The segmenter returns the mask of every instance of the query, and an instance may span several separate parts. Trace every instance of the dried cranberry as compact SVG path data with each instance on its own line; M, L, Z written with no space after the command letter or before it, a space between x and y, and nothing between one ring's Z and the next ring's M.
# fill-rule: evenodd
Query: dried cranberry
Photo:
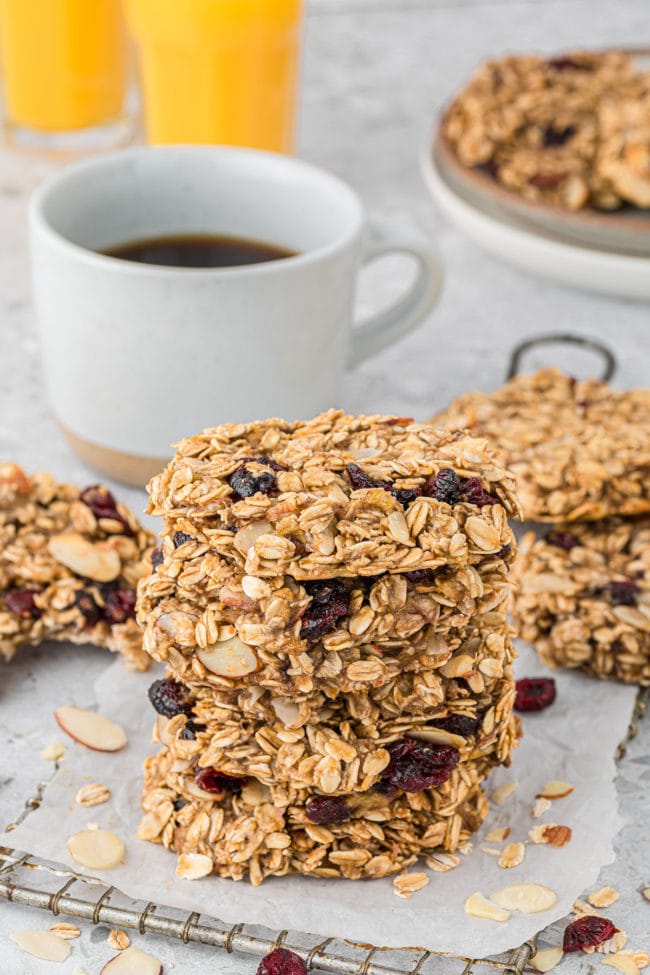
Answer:
M463 500L471 504L481 507L498 503L498 499L485 491L479 478L473 477L464 481L462 486Z
M155 573L159 565L163 562L164 558L162 547L157 547L152 550L151 555L152 570L154 574Z
M551 68L557 71L575 70L584 71L591 71L592 69L591 65L579 62L568 56L560 56L546 60L546 64L548 68Z
M312 823L320 825L337 824L343 823L349 820L352 814L350 809L344 797L322 796L318 796L308 801L305 808L307 817Z
M101 620L103 615L101 607L95 601L92 595L84 590L80 590L76 592L74 601L76 606L79 610L85 619L86 627L92 627L98 624Z
M547 543L560 548L567 552L580 545L579 539L574 535L568 532L563 532L552 530L545 535L545 540Z
M134 619L136 615L135 609L136 601L136 592L132 589L118 588L108 593L105 600L104 613L105 619L111 624L119 624L124 622L128 619Z
M312 600L302 616L301 630L300 634L302 639L313 642L321 638L336 628L339 620L347 615L349 608L349 593L343 582L338 579L305 582L305 587Z
M158 713L166 717L171 718L178 714L192 714L191 704L188 699L188 692L185 686L172 678L163 678L153 682L148 691L149 700Z
M11 613L24 619L33 618L39 618L42 614L42 610L37 607L34 601L34 596L38 590L24 589L16 589L5 592L2 597L7 608Z
M118 510L115 499L109 490L104 485L92 485L83 490L80 494L80 500L89 507L97 519L110 519L119 522L123 528L123 534L129 535L133 535L133 531L124 517Z
M410 582L417 585L420 584L433 584L436 578L436 574L435 570L429 569L421 569L404 573L404 577Z
M179 547L188 541L194 540L190 534L180 531L175 531L173 538L173 543L175 548Z
M515 710L522 712L534 712L543 710L552 705L556 698L556 686L554 678L539 677L535 678L524 678L516 681L516 689Z
M575 135L576 131L574 126L569 125L563 128L558 129L552 126L547 126L543 131L543 146L550 148L564 145L567 141Z
M220 792L239 793L249 780L245 777L235 777L221 772L213 768L202 768L197 771L195 775L195 782L198 787L207 792L216 793Z
M288 949L281 947L274 950L268 954L261 960L257 970L257 975L307 975L308 970L306 964L302 958Z
M431 724L450 733L465 737L476 733L480 725L480 718L458 713L450 713L446 717L432 720Z
M578 918L569 924L564 933L563 948L564 952L573 952L589 947L595 947L612 938L618 930L611 921L604 917L593 915L586 915Z
M461 496L461 488L462 484L461 480L454 470L450 469L442 469L427 482L424 492L426 497L431 497L438 501L452 505L458 502Z
M436 745L412 738L403 738L386 746L391 758L383 777L393 786L406 792L412 793L440 785L446 781L459 762L460 754L456 748L444 745Z

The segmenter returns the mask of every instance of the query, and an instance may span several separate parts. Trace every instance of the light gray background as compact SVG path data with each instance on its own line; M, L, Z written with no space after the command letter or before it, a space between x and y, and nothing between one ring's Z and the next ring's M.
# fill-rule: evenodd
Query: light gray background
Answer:
M341 405L352 410L395 412L424 418L452 396L471 387L493 388L503 379L509 349L524 337L550 330L572 330L602 338L614 347L620 362L617 384L647 384L650 363L649 310L646 304L613 300L562 288L512 270L482 253L436 216L419 177L417 157L437 110L482 58L511 50L539 49L550 51L570 46L640 45L650 38L647 0L362 0L313 0L308 4L301 147L303 156L338 173L360 192L381 232L426 236L437 243L446 265L446 284L439 307L417 333L347 377ZM59 439L44 396L29 294L25 218L26 196L53 164L2 151L0 162L0 458L17 460L29 469L46 468L82 484L95 479ZM106 661L95 651L68 653L25 652L4 674L0 692L0 727L5 744L0 769L0 790L27 795L47 769L38 757L41 746L55 738L48 713L61 702L71 660L82 662L89 686ZM618 862L604 870L602 879L623 892L620 901L609 912L630 937L630 947L649 947L650 905L641 900L640 886L650 883L650 834L646 827L650 802L650 723L648 719L621 766L618 788L627 825L618 841ZM69 975L77 963L94 975L112 954L105 941L108 930L85 930L68 964L54 966L26 957L6 940L11 930L47 926L47 918L38 912L0 904L0 946L2 975L60 972ZM255 971L255 959L229 955L135 936L134 941L163 959L166 972L231 975ZM399 292L411 270L395 258L368 274L359 300L363 311ZM568 957L560 970L567 975L600 967L590 958ZM119 488L120 496L141 511L144 494ZM592 359L571 358L570 368L590 370ZM598 715L594 715L594 734L598 734Z

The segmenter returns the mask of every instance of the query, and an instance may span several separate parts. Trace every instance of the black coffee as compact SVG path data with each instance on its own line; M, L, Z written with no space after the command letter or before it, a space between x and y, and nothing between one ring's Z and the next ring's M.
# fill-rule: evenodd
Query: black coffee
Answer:
M178 267L199 268L214 268L246 265L273 261L295 256L296 252L266 242L243 238L202 234L187 234L137 240L114 246L103 251L105 255L137 263Z

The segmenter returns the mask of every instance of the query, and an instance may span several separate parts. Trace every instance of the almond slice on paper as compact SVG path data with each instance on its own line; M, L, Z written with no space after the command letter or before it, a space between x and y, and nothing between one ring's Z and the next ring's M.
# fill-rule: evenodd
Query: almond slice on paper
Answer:
M553 780L546 783L543 789L536 796L537 799L543 799L554 800L566 797L574 791L574 787L568 783L560 780Z
M100 975L162 975L163 967L159 960L135 947L130 946L108 961L100 971Z
M121 561L118 552L114 549L101 542L94 544L78 533L63 533L50 538L48 546L51 555L60 563L78 575L100 582L112 582L119 576L121 569Z
M532 956L529 961L530 966L539 972L546 973L556 966L562 960L564 953L563 948L558 946L541 949Z
M15 932L9 935L11 941L28 954L43 960L51 962L63 962L70 956L70 946L66 940L48 931L38 930L26 930L19 932Z
M500 922L504 922L510 919L510 912L487 899L479 892L473 892L466 900L464 906L465 913L475 917Z
M72 835L66 845L69 854L77 863L92 869L108 869L116 866L124 860L125 848L121 839L112 832L101 829L88 829Z
M206 669L216 675L233 679L243 677L255 672L258 668L258 660L251 647L243 642L237 635L227 640L213 645L208 648L197 648L196 655Z
M554 891L543 885L532 883L524 882L509 886L497 891L491 895L492 901L499 906L510 911L516 910L529 914L544 912L554 906L557 902L557 897Z
M176 870L176 876L182 879L186 879L193 880L202 878L212 873L213 867L213 862L211 857L207 855L198 853L179 854Z
M630 954L615 953L607 956L602 959L602 963L617 969L625 975L638 975L639 969L633 956Z
M518 788L518 782L509 782L511 783L506 783L494 789L490 797L491 801L497 805L503 804Z
M128 742L128 738L121 727L109 719L93 711L71 706L64 706L55 710L54 715L59 726L74 740L92 750L104 752L116 752L124 748Z
M535 844L547 844L556 848L560 848L568 844L572 838L572 832L571 828L566 826L553 824L542 824L529 831L529 839Z

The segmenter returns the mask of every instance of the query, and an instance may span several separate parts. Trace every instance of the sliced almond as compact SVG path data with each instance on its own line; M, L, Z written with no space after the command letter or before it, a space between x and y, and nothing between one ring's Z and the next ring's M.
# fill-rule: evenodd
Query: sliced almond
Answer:
M38 930L27 930L10 934L10 940L29 955L51 962L63 962L70 956L70 946L67 941L48 931Z
M549 799L545 798L537 798L531 811L533 818L539 818L547 812L551 807L551 803Z
M112 929L109 933L107 940L108 945L115 950L120 951L126 950L130 944L130 938L124 930L120 929Z
M540 884L523 882L503 888L491 895L494 902L499 906L511 911L517 910L527 914L539 913L548 910L557 903L557 895L549 888Z
M66 749L64 743L60 742L54 742L47 745L41 752L41 759L48 761L59 761L64 757Z
M235 547L242 555L246 556L258 537L273 531L271 523L264 521L248 525L240 529L235 535L233 541Z
M65 940L73 940L81 936L81 930L75 925L64 922L57 922L50 927L49 932L54 935Z
M484 897L480 892L473 892L466 900L464 906L465 913L475 917L500 922L504 922L510 919L510 912L500 907Z
M195 652L198 658L208 671L217 675L234 679L246 676L258 670L258 660L251 647L243 642L237 635L230 639L213 645L208 648L200 648Z
M620 896L619 892L606 885L594 892L587 897L588 903L597 908L606 908L617 901Z
M557 848L560 848L568 844L572 838L572 832L571 828L566 826L553 824L542 824L529 831L529 837L532 842L536 844L547 844Z
M603 964L616 968L625 975L638 975L639 969L634 958L630 954L617 953L608 955L601 960Z
M100 971L100 975L162 975L163 967L159 960L135 947L131 946L107 962Z
M92 750L104 752L116 752L124 748L129 741L122 727L97 712L71 706L63 706L54 711L55 718L60 727L74 740Z
M485 840L488 842L503 842L507 839L511 832L510 827L500 827L492 830L486 835Z
M490 797L491 800L494 804L499 805L503 804L518 788L518 782L510 782L502 785L493 790Z
M525 847L523 843L519 842L509 843L501 852L498 861L498 867L506 869L512 868L519 865L523 862L525 854Z
M118 551L102 542L93 544L80 534L76 533L64 533L53 537L49 539L48 547L51 554L57 561L79 575L100 582L110 582L116 579L121 571L121 562Z
M251 778L243 788L241 792L241 799L249 805L256 806L271 802L271 793L269 788L257 779Z
M270 702L278 720L282 722L285 727L289 727L299 721L300 717L300 706L286 697L273 697Z
M101 829L88 829L74 834L68 841L66 845L69 854L77 863L92 869L108 869L116 866L124 860L125 854L125 848L121 839L112 832Z
M97 783L90 783L81 787L75 795L75 800L78 804L86 807L90 807L102 804L110 798L111 794L110 790L104 785Z
M568 783L558 780L553 780L546 783L542 791L537 794L536 799L544 798L550 800L556 800L566 797L574 791L574 787Z
M539 972L544 973L548 972L553 968L561 961L564 954L562 947L557 946L538 950L530 959L529 963L532 968Z
M212 873L213 867L213 862L211 857L205 854L193 853L179 854L176 870L176 876L182 879L196 880L206 876Z

